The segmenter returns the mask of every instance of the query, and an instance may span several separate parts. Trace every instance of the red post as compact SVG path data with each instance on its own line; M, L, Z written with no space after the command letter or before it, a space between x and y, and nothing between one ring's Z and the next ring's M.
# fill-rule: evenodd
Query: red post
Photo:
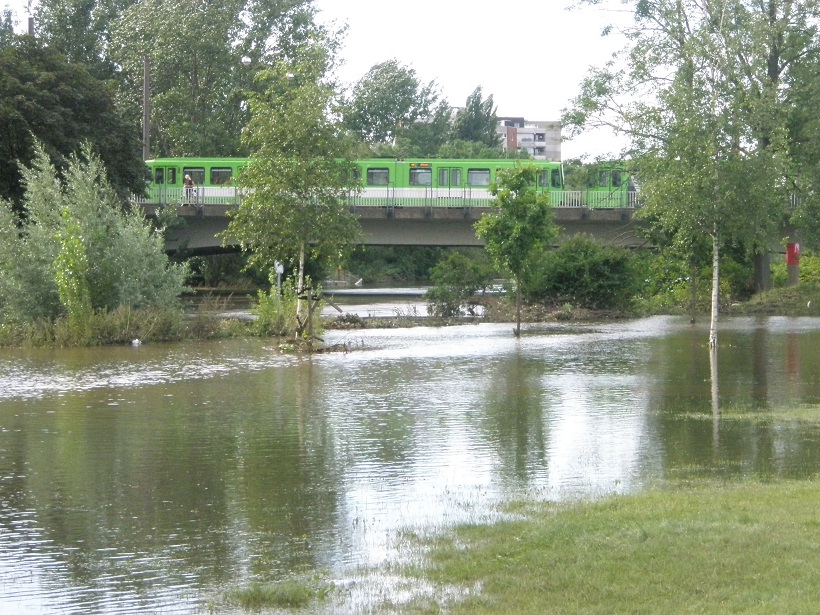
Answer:
M794 242L790 243L787 243L786 250L787 273L788 277L787 286L797 286L799 283L799 252L800 250L799 243Z

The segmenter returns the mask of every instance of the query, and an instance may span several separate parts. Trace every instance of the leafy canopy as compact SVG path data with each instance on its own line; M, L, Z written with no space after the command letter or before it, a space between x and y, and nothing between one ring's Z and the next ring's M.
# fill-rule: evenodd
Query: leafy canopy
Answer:
M0 321L29 322L66 315L71 318L87 318L95 311L105 311L124 306L136 308L167 308L175 306L184 287L185 267L170 263L165 253L163 237L151 228L140 212L124 211L122 202L106 178L105 167L86 142L80 156L71 156L61 181L43 146L39 142L35 147L35 157L31 167L23 170L25 218L22 223L7 200L0 205Z
M477 235L485 242L486 248L499 268L512 272L516 283L516 307L517 317L516 334L520 334L521 314L521 281L535 258L549 247L550 243L558 235L558 228L554 223L548 197L536 191L537 168L532 165L523 164L513 169L500 171L498 181L489 188L495 197L492 212L483 216L476 224Z
M361 141L372 144L392 143L418 121L427 119L431 114L439 98L436 83L432 81L426 85L422 85L414 70L401 65L397 60L393 59L373 66L364 77L354 85L345 115L345 124Z
M71 154L79 149L82 142L88 140L103 161L112 185L122 194L143 192L144 167L141 160L137 128L118 111L112 91L107 84L95 78L80 64L70 64L57 52L31 36L18 36L8 45L0 49L0 122L3 137L0 141L0 197L19 202L24 194L18 162L28 166L35 158L35 140L39 140L58 169L64 169Z
M269 268L277 261L285 263L299 259L302 275L304 255L308 249L315 260L337 261L358 237L359 227L355 218L347 209L346 198L352 186L352 175L349 160L353 145L338 119L341 106L333 82L324 79L332 63L332 56L323 39L319 38L304 47L297 60L280 64L259 74L258 79L266 88L250 99L252 118L243 137L253 151L253 160L244 171L243 180L249 190L240 207L234 211L226 234L238 241L244 250L250 251L250 263Z

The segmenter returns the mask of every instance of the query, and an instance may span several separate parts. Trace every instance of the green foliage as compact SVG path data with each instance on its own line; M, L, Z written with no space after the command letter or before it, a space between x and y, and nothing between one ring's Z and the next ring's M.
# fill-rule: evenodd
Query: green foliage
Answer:
M345 112L345 125L363 141L369 143L392 143L411 126L420 120L427 120L439 97L435 81L423 86L419 81L414 70L401 65L396 59L374 65L367 73L353 88L351 97Z
M453 136L454 140L471 141L481 143L488 147L499 147L500 138L497 132L498 122L492 94L485 99L482 98L482 89L479 85L467 99L465 106L456 116L453 127Z
M271 609L301 609L306 607L314 600L326 597L332 589L332 585L319 584L295 579L290 579L274 583L253 583L245 587L229 591L226 596L228 603L237 605L246 610L257 611Z
M122 307L172 310L178 307L178 298L184 287L185 267L167 262L162 237L152 230L141 214L124 212L115 191L105 178L105 170L99 158L93 155L89 145L84 146L82 158L75 156L69 159L64 185L60 182L43 148L39 144L33 168L23 170L26 189L23 202L27 215L21 226L9 203L0 209L0 235L4 240L0 246L0 322L22 323L44 320L50 321L65 315L69 324L77 329L74 338L81 338L93 315Z
M335 119L339 105L333 85L323 80L331 59L322 41L315 41L304 50L299 61L270 70L259 76L267 85L265 92L251 99L252 119L245 134L248 143L255 151L252 162L245 169L244 180L250 191L237 210L232 211L227 235L237 240L245 251L250 253L249 264L268 268L276 262L297 262L302 270L307 249L313 261L337 263L358 237L360 229L355 218L348 210L345 199L352 187L349 163L339 162L348 159L352 145L345 137L343 128Z
M43 45L42 41L29 36L19 36L6 47L0 47L0 85L0 125L3 129L3 137L0 141L0 197L19 203L24 191L19 164L31 165L35 155L35 141L40 141L58 169L65 169L71 154L79 149L82 142L88 141L104 162L111 182L120 194L141 193L144 188L144 167L142 163L136 127L117 110L112 92L107 84L91 76L81 64L70 64L54 49Z
M720 256L727 246L745 251L747 258L765 251L778 237L795 186L803 196L812 193L820 148L802 145L816 134L815 112L817 87L815 27L820 11L817 4L775 0L765 3L695 3L662 0L635 4L635 22L626 30L626 45L615 61L589 72L563 120L572 135L589 126L609 126L630 138L644 206L641 214L650 222L656 235L698 263L706 245L712 261L712 280L719 280ZM714 288L710 345L716 342L719 288ZM580 0L583 5L618 4L607 0Z
M8 7L4 7L0 12L0 49L11 44L15 37L14 30L14 24L15 22L13 12Z
M457 139L449 142L441 146L438 153L439 157L445 158L462 159L493 159L511 157L519 158L522 154L526 158L526 152L521 152L516 149L513 153L511 150L503 151L500 146L487 146L486 144L476 141L461 140Z
M30 347L51 346L65 347L78 346L94 346L129 343L136 338L142 341L175 341L184 338L188 333L182 313L179 309L158 308L142 309L133 309L127 306L121 306L111 311L92 313L86 321L78 322L61 316L53 320L32 320L20 322L0 322L0 346Z
M248 148L241 140L241 134L249 119L248 96L250 92L261 93L264 83L254 81L255 75L282 62L292 61L303 43L323 31L314 23L311 0L269 0L265 2L249 2L238 0L204 3L193 0L150 0L143 2L127 2L120 10L119 19L109 25L112 41L108 49L110 60L121 67L121 101L132 117L141 117L144 58L149 57L151 67L152 113L152 151L160 155L248 155Z
M299 327L296 317L297 294L295 280L289 279L282 283L281 296L278 288L274 284L267 293L261 290L257 291L257 300L251 312L257 317L254 324L255 332L261 336L293 336Z
M244 289L252 289L265 286L269 283L267 271L263 272L247 266L247 255L235 252L224 253L201 256L193 256L187 260L191 271L189 281L192 286L203 286L211 288Z
M412 246L357 246L348 259L348 269L369 284L375 283L384 284L407 283L411 284L429 280L433 267L447 255L449 249L438 247Z
M800 284L809 284L820 285L820 257L811 250L806 249L801 251L799 259L799 278ZM784 287L787 285L788 277L785 255L780 255L772 264L772 282L774 287Z
M111 41L111 31L124 8L133 3L133 0L41 0L34 6L34 14L38 37L45 41L49 47L58 51L72 64L83 64L94 67L100 78L110 77L113 73L113 67L106 65L106 53Z
M640 252L632 255L632 267L636 275L635 307L639 312L655 314L666 313L687 313L691 311L692 293L692 284L695 284L695 313L709 313L711 298L711 266L708 262L695 267L695 276L693 281L691 267L681 255L669 250L658 252ZM737 263L729 256L724 256L722 260L719 300L722 308L728 307L733 303L747 299L752 292L753 274L750 265Z
M522 282L534 257L547 248L558 233L558 227L554 224L548 198L537 193L534 189L538 171L534 166L524 164L513 169L500 172L498 182L489 188L495 197L492 213L484 215L476 224L476 230L479 237L484 240L487 250L498 267L513 273L516 283L516 309L517 319L516 334L520 333Z
M440 317L454 317L459 316L465 311L471 314L475 313L477 291L486 289L492 281L494 271L486 259L471 258L461 252L454 252L434 267L431 273L431 280L434 286L427 291L426 295L429 315Z
M443 100L438 103L427 118L423 118L408 125L396 137L396 158L423 157L446 157L440 151L450 138L451 126L451 107L447 101Z
M636 288L634 271L631 265L630 255L626 250L603 246L589 235L578 234L563 243L556 249L544 252L528 270L523 282L523 290L527 298L558 304L567 302L577 307L592 309L624 309L629 307Z

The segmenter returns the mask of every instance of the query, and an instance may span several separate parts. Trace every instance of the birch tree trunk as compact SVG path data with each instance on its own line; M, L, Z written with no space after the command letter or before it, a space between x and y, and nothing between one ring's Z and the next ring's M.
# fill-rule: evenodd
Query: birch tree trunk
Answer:
M709 346L711 350L717 348L717 329L719 309L719 237L716 225L711 236L713 241L712 276L711 318L710 323Z
M307 321L302 319L303 296L306 290L305 287L305 244L303 241L300 245L299 254L298 276L297 285L297 295L296 318L297 321L296 334L297 339L304 329L304 323Z
M521 324L521 283L520 276L516 276L516 323L515 336L518 337L520 336Z

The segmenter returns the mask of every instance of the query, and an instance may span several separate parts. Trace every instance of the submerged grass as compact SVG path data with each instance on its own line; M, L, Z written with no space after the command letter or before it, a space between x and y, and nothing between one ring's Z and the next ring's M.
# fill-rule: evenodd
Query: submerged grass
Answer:
M238 606L249 611L257 611L275 608L300 609L306 607L315 600L325 597L330 590L328 586L317 587L313 583L296 579L290 579L272 583L253 583L247 586L229 591L226 595L226 601L230 604Z
M409 605L405 613L436 612L480 614L619 613L816 613L820 597L820 485L814 481L800 482L715 484L650 491L639 495L613 497L593 503L553 504L521 504L508 508L514 520L484 525L465 525L429 543L429 566L408 568L407 575L418 575L443 587L461 586L466 593L458 600L418 610Z
M717 417L721 421L746 422L756 425L770 425L778 423L796 421L806 425L815 425L820 424L820 404L806 404L804 405L788 406L774 410L768 409L756 409L745 406L731 407L722 407ZM674 420L695 420L714 421L716 417L712 412L680 412L673 415Z

